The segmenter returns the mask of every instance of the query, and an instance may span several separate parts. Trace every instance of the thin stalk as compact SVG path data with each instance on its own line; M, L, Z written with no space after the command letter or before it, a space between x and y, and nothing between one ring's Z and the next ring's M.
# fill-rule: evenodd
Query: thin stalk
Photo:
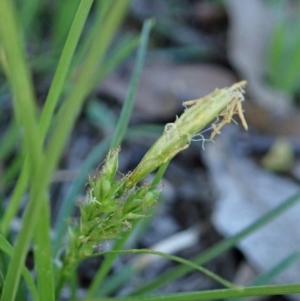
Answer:
M4 51L8 77L13 96L13 103L16 120L17 125L23 130L23 151L29 162L28 166L30 170L30 180L38 182L38 179L35 178L43 160L42 145L38 135L37 120L37 112L34 93L29 69L26 62L24 48L21 42L19 33L20 29L17 19L17 14L13 2L6 0L0 1L0 30L1 40ZM23 226L17 238L15 246L8 269L2 293L2 300L9 300L13 301L15 299L20 279L22 269L32 233L36 217L32 215L32 220L28 218L23 220ZM28 206L35 202L31 199Z
M42 203L42 208L43 214L38 216L37 225L34 232L34 252L35 268L37 279L38 289L40 298L44 301L54 301L54 287L55 287L54 283L53 266L51 254L50 226L50 216L49 199L45 197L39 201Z
M118 124L117 124L116 128L111 145L111 148L115 148L119 147L125 135L126 131L128 127L130 117L132 113L135 97L136 92L145 60L146 53L150 31L153 24L153 20L147 20L144 24L142 29L140 45L138 49L135 66L134 69L126 96L124 105L121 112Z
M266 272L259 275L248 285L251 286L267 284L273 279L293 264L300 259L300 251L296 251L291 254L283 259L282 261ZM242 298L238 299L235 298L235 300L230 299L226 301L241 301L243 300Z
M16 213L18 211L22 196L23 196L28 182L28 177L29 168L24 167L27 164L25 159L25 162L21 170L21 174L19 175L18 179L11 196L10 201L7 207L1 220L0 228L3 235L6 236L9 230L10 224Z
M27 285L29 291L33 299L33 301L39 301L39 295L34 282L30 273L28 269L23 265L22 270L22 274ZM0 249L9 256L11 257L13 252L13 247L0 233Z
M210 300L214 300L230 298L250 297L259 296L283 295L290 294L300 294L300 284L291 284L289 285L277 285L259 286L240 288L223 289L198 292L184 293L180 293L161 296L147 297L127 297L120 299L123 301L139 301L137 300L146 301L189 301ZM107 301L118 300L113 298L104 298L86 298L81 301Z
M50 125L50 123L53 117L53 114L64 87L70 67L71 62L80 37L89 12L94 0L81 0L76 14L74 19L64 47L52 82L50 89L45 102L41 117L40 132L41 138L45 137Z
M6 65L9 83L13 94L13 105L17 124L23 131L23 143L24 149L30 163L31 172L32 176L40 162L41 156L41 144L38 138L37 119L37 115L34 91L30 73L25 57L24 48L20 40L19 34L20 30L13 1L4 0L0 2L0 32L1 40L4 51L4 60Z
M166 259L176 262L189 267L192 269L196 270L217 282L225 287L229 288L236 287L235 285L223 278L205 268L194 263L188 260L172 255L161 252L148 249L132 249L128 250L116 250L110 251L100 252L90 257L95 257L100 255L111 254L115 253L119 255L120 254L147 254L159 256ZM138 270L139 268L139 263L134 267Z

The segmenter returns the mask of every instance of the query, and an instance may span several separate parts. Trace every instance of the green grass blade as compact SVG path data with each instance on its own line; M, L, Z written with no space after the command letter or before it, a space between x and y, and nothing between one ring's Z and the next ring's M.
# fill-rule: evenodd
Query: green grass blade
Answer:
M5 133L1 138L0 151L0 156L1 160L6 160L8 157L12 152L16 146L19 135L18 129L15 123L13 121L9 126Z
M262 227L272 220L274 219L298 202L300 198L300 193L298 193L293 196L282 203L264 215L246 228L230 238L222 241L218 243L214 246L205 251L201 254L192 260L194 262L200 265L203 265L232 247L241 240ZM158 277L153 281L138 289L131 294L137 296L148 293L159 288L160 287L167 284L176 279L188 273L190 269L186 267L179 267L169 271Z
M131 139L138 138L146 136L154 139L154 141L159 138L164 130L164 126L163 126L159 124L142 124L132 127L130 127L128 132L126 135L126 139Z
M17 19L17 14L11 1L5 0L0 1L0 33L2 44L4 51L4 59L6 63L6 67L9 81L13 96L13 105L17 124L23 131L24 146L25 154L27 154L31 170L33 175L39 163L41 155L41 144L38 138L37 120L35 98L30 73L26 63L24 50L20 38L19 30Z
M77 297L78 289L79 285L78 282L78 278L76 274L74 272L73 275L72 274L69 280L69 284L71 292L70 297L71 300L75 300Z
M23 137L22 145L24 154L28 161L28 169L30 169L30 176L32 181L36 180L37 170L40 168L42 159L42 149L41 142L38 135L36 105L30 73L26 63L24 50L20 38L20 28L18 27L17 14L12 1L4 0L0 2L0 33L4 54L5 66L13 96L13 105L15 114L16 124L22 129ZM2 292L2 300L14 300L16 295L25 258L36 218L34 214L29 216L30 213L36 213L34 208L35 202L31 199L27 208L31 205L32 212L29 210L28 214L23 223L22 228L17 238L15 246L9 266Z
M71 25L74 21L75 15L78 10L81 0L74 0L70 1L62 1L56 2L56 9L53 20L52 37L53 35L53 47L56 52L61 51L63 45L67 37L70 32ZM87 3L89 5L88 1L82 1Z
M48 165L49 160L43 160L32 180L30 192L30 196L23 218L22 226L16 241L13 254L9 266L3 289L2 298L4 300L15 300L16 293L20 280L21 270L26 257L27 251L37 220L41 214L45 214L41 212L42 206L41 200L43 199L49 184L50 183L55 166Z
M282 272L293 264L300 259L300 251L296 251L286 257L280 262L267 272L262 274L255 278L253 282L251 282L251 286L258 285L266 284L267 283Z
M30 32L30 31L34 25L34 20L36 20L36 17L41 7L42 2L39 0L26 0L28 1L22 3L22 5L20 9L20 16L22 27L23 33L24 31L25 36L31 33Z
M3 174L4 187L6 187L12 184L13 181L17 178L19 174L24 161L21 155L19 155L12 160L5 170L4 176Z
M130 82L129 87L121 113L112 141L111 148L117 148L121 143L128 127L129 121L132 111L135 98L135 95L140 78L145 59L149 36L151 28L153 24L153 20L147 20L143 26L140 45L138 49L137 57L132 77Z
M161 252L148 249L132 249L128 250L114 250L110 251L100 252L91 257L95 257L100 255L111 254L118 254L116 255L125 254L147 254L159 256L166 259L179 263L190 268L198 271L208 277L209 277L218 283L228 288L229 288L235 287L235 285L226 280L205 268L188 260L181 258L177 256L171 255ZM138 263L135 267L137 271L138 270L142 267Z
M300 294L300 284L291 284L289 285L280 285L258 286L244 288L242 287L238 288L224 289L212 290L208 291L185 293L180 293L161 296L147 297L142 298L140 297L136 297L122 298L121 301L140 301L138 300L147 301L189 301L212 300L216 300L228 298L250 297L259 296L283 295L290 294ZM118 300L113 298L104 298L85 298L81 301L101 301Z
M296 251L286 257L280 262L271 269L268 271L258 276L251 282L250 286L262 285L268 283L286 269L300 259L300 251ZM244 300L242 299L236 299L232 300L226 300L229 301L234 301Z
M6 236L9 230L9 227L11 222L19 208L20 202L26 188L28 181L28 168L22 168L21 173L19 177L16 185L14 189L8 205L1 220L0 226L0 230L3 235Z
M79 46L78 52L77 53L75 57L75 66L77 67L78 64L84 61L88 52L90 48L93 43L93 41L99 37L99 30L101 33L101 27L106 15L111 7L113 3L113 1L101 0L97 0L96 3L96 9L94 19L94 23L90 30L87 33L85 38ZM72 74L73 72L75 70L72 70Z
M39 300L39 296L33 280L31 275L29 271L24 266L22 269L22 274L29 290L34 301L38 301ZM7 255L11 256L13 252L13 248L7 240L0 234L0 249L6 253Z
M54 111L64 88L70 65L84 25L92 4L94 0L81 0L77 11L64 47L56 70L45 104L41 117L40 130L40 136L44 139L49 128L51 120L52 120Z
M282 73L281 67L283 59L285 40L286 42L286 26L283 22L279 22L276 26L272 35L270 43L269 50L267 58L268 67L269 71L268 71L271 82L275 85L279 87L281 86L281 71Z
M99 162L99 158L104 157L109 147L110 141L109 137L96 145L86 159L82 165L80 174L74 182L67 195L63 202L58 215L54 230L55 234L53 245L53 255L57 254L62 244L62 240L66 232L67 228L67 221L71 214L74 207L75 201L78 194L85 184L89 174L92 168Z
M54 291L55 293L54 277L52 260L51 253L50 226L50 214L49 201L47 197L39 201L42 202L42 208L43 214L39 215L34 235L34 252L35 270L37 278L38 290L40 298L44 301L55 301Z
M298 17L292 24L292 33L294 34L290 34L290 40L294 41L293 42L292 45L293 46L288 49L289 54L288 67L283 77L281 73L283 84L287 91L294 94L299 90L300 58L300 38L299 34L300 24ZM299 5L298 8L298 14L296 15L299 15Z
M102 37L95 40L82 68L77 80L74 84L72 90L61 108L57 121L46 152L47 158L49 158L48 163L50 166L54 166L58 160L63 148L80 110L83 102L85 98L90 91L89 89L89 84L95 73L95 65L98 65L97 62L102 60L105 53L120 23L124 16L129 3L130 2L127 0L115 2L108 14L107 18L101 29Z
M151 185L153 186L157 186L160 182L166 170L169 165L170 161L165 162L163 165L161 165L156 174L153 180Z

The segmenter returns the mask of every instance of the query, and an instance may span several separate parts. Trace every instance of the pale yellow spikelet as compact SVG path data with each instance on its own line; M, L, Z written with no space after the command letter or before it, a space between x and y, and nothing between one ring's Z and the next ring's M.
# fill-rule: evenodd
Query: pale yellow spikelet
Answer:
M241 120L243 126L247 131L248 127L243 114L242 105L244 98L243 94L246 81L241 81L228 88L216 89L210 94L202 98L197 99L184 102L185 110L181 116L176 118L175 122L167 124L162 135L154 144L146 154L135 170L131 173L127 179L128 186L132 186L138 182L151 172L166 162L172 159L179 152L187 148L194 137L200 136L200 140L205 140L201 134L201 130L214 120L211 126L213 131L210 138L211 140L219 133L223 126L229 123L233 120L233 115L238 114Z

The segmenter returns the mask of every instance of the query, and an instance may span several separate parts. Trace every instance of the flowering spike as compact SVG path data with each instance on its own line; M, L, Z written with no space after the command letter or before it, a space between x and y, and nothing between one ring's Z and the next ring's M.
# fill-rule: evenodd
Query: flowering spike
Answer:
M120 151L120 146L119 148L111 150L109 152L105 160L105 162L101 172L103 177L104 177L109 181L113 181L114 178L116 174L118 167L118 155Z
M186 108L183 114L172 123L167 124L162 135L149 150L135 170L130 174L127 180L127 186L130 187L137 183L150 173L166 162L170 160L178 153L188 147L193 138L198 135L201 130L214 119L221 120L220 123L215 122L212 124L213 132L210 139L213 139L219 133L221 129L225 124L230 123L234 114L239 114L243 125L247 130L247 124L244 118L241 103L244 99L243 95L244 91L243 89L246 84L246 80L233 85L232 87L220 89L216 89L210 94L203 98L184 102L183 104Z
M224 125L231 122L234 114L238 114L245 129L247 129L247 124L244 117L241 104L244 99L243 94L243 88L247 82L240 82L229 88L217 89L204 98L184 102L185 110L183 114L172 123L167 124L162 135L149 150L135 170L120 180L114 180L118 166L118 154L121 149L112 150L108 153L100 175L89 180L90 188L85 200L81 203L80 210L81 214L80 221L73 224L72 231L69 231L69 242L61 271L62 274L70 274L77 262L93 253L97 245L103 241L113 239L122 232L131 230L132 223L146 216L146 211L155 204L159 194L157 187L145 184L141 186L135 185L150 173L166 162L170 160L178 153L188 147L191 141L204 139L201 130L213 120L217 119L212 125L211 140L218 134Z

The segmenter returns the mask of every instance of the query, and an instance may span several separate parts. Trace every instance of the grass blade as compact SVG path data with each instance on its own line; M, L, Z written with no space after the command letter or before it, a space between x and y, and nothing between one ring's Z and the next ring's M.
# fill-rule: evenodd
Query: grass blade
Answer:
M287 268L300 259L300 251L296 251L286 257L280 262L271 269L268 271L258 276L251 282L250 286L258 285L262 285L268 283L275 277L278 275ZM236 301L240 300L244 300L242 299L235 299L235 300ZM231 300L226 300L229 301L235 301Z
M12 160L5 170L5 172L3 176L3 183L2 183L4 186L6 188L13 183L16 178L17 178L19 174L24 161L22 156L20 155L18 155Z
M22 274L30 292L32 297L34 301L38 301L39 300L39 296L33 280L31 275L29 271L24 267L22 269ZM4 251L7 255L11 256L13 252L13 248L7 240L0 234L0 247L2 251Z
M52 120L54 111L64 88L70 65L84 25L92 4L94 0L81 0L76 14L74 19L68 36L59 61L48 95L41 115L40 132L41 137L44 138L49 128L51 120Z
M19 208L20 203L28 182L28 168L23 167L21 171L21 173L15 186L7 208L6 209L3 216L1 220L0 229L1 233L5 236L6 236L9 230L10 224L16 213Z
M123 107L121 113L113 138L111 145L111 148L115 148L119 146L125 135L128 126L134 103L136 90L141 76L142 69L144 64L149 35L151 28L153 24L153 20L147 20L144 24L142 31L140 45L138 51L135 65L132 77L129 86Z
M39 163L41 155L41 144L38 138L37 121L37 113L34 92L29 69L26 62L23 46L21 42L19 33L20 31L17 20L17 14L11 1L5 0L0 1L0 34L4 53L5 69L6 67L9 82L13 96L13 104L17 125L24 131L23 140L23 145L25 153L28 157L32 173L33 175Z
M93 41L99 37L99 32L107 14L113 3L113 1L101 0L97 0L95 4L96 4L96 9L94 19L94 23L92 27L87 33L86 37L80 45L77 53L75 57L75 62L74 67L78 67L78 63L79 64L85 60L87 54L93 43ZM72 74L74 70L72 70Z
M196 270L217 282L218 283L228 288L231 288L235 286L235 285L226 280L205 268L194 263L190 261L177 256L172 255L161 252L148 249L131 249L129 250L115 250L103 252L101 252L91 257L95 257L100 255L111 254L147 254L159 256L166 259L171 260L186 266L192 269ZM140 268L139 262L135 267L138 271Z
M300 259L300 251L296 251L286 257L280 262L267 272L260 275L251 283L251 287L253 285L260 285L268 283L270 281L290 266Z
M55 289L54 280L53 267L51 255L50 225L50 215L49 200L46 196L45 198L40 200L42 203L42 208L43 214L39 215L36 228L34 234L34 255L35 269L37 277L38 290L40 298L45 301L54 301L55 299L54 293Z
M284 76L282 78L283 82L283 86L285 87L288 92L295 94L299 88L299 81L300 55L299 53L300 49L300 37L298 34L300 27L300 23L298 18L297 18L292 22L291 27L292 30L288 30L290 31L285 34L291 37L288 39L292 41L292 45L288 50L289 55L288 68L286 68L286 72ZM297 11L298 9L297 15L299 15L300 9L299 5L298 4ZM284 57L284 55L282 59L283 61Z
M34 258L35 270L37 278L38 290L41 298L43 295L43 300L48 301L54 301L54 277L52 260L51 255L50 223L50 214L49 201L46 196L44 199L40 200L42 203L41 213L39 215L36 228L34 234Z
M5 66L13 96L13 104L17 126L21 128L23 132L23 138L22 145L24 154L28 161L28 165L25 165L30 171L31 180L34 181L38 168L40 168L42 160L42 146L38 136L37 119L37 112L31 77L25 58L24 50L20 38L20 30L17 20L17 15L13 2L6 0L0 1L0 32L2 44L4 51L4 56ZM28 217L24 221L22 229L18 236L9 266L2 292L2 300L14 300L16 295L22 269L36 218L33 214L32 219ZM31 199L31 205L34 205Z
M292 284L290 285L280 285L258 286L243 288L243 287L227 289L222 289L206 291L186 293L180 293L161 296L147 297L142 298L138 297L134 297L122 298L122 301L137 301L141 300L146 301L190 301L211 300L215 300L227 298L237 298L242 297L263 296L280 295L291 294L300 294L300 284ZM101 301L118 300L113 298L86 298L81 301Z
M0 157L3 161L7 159L11 154L13 150L16 146L19 135L18 129L15 123L13 121L9 126L5 133L1 138L0 153Z
M20 9L20 17L22 25L22 28L24 32L25 36L26 36L30 33L30 29L35 25L34 22L35 18L39 11L41 7L41 1L37 0L30 0L25 2L21 3L22 5Z
M285 40L286 26L282 21L277 24L273 34L270 41L269 51L269 55L267 56L268 70L269 75L270 79L274 84L275 85L279 87L281 86L281 80L282 64L284 49Z
M63 46L66 39L71 31L70 29L72 24L74 21L76 12L78 12L79 4L83 2L80 0L73 0L71 1L62 1L56 3L56 11L54 15L52 34L54 47L53 48L55 52L60 52ZM89 5L88 1L84 1Z

